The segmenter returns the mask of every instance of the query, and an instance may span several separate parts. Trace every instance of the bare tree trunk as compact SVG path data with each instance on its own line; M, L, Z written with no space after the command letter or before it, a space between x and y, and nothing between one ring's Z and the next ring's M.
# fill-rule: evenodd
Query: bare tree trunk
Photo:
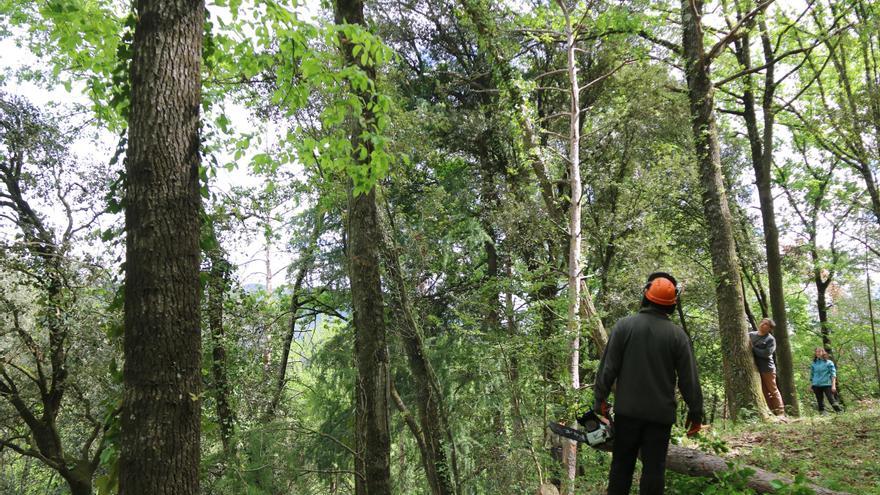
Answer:
M384 307L379 270L379 257L378 246L380 231L374 187L370 192L349 197L349 243L350 277L355 331L355 349L358 373L356 394L361 405L360 410L363 443L357 447L358 454L364 457L364 494L369 495L390 494L390 439L389 414L390 391L389 360L383 311Z
M129 121L129 145L126 163L126 275L125 286L124 381L120 465L120 494L125 495L149 494L192 495L199 493L201 383L199 249L200 223L199 165L200 161L199 111L201 103L200 68L205 17L204 0L139 0L131 66L131 107Z
M307 276L313 267L318 247L318 241L323 230L324 213L316 211L310 242L299 263L299 267L292 291L290 306L290 320L287 333L282 346L282 355L279 362L279 366L273 395L264 415L265 420L270 420L274 417L275 411L281 400L286 382L286 376L289 363L290 350L296 333L297 323L299 319L299 311L302 305L302 295L303 285Z
M737 419L741 410L753 410L762 418L769 418L770 413L762 396L759 378L748 341L743 294L738 283L739 267L735 250L730 213L721 168L718 136L714 112L713 85L710 75L711 58L705 51L701 18L703 6L702 0L682 0L681 9L683 28L683 53L685 60L693 133L702 189L704 214L710 227L711 252L716 288L716 298L723 353L723 368L726 394L732 417Z
M777 375L781 394L789 414L799 416L799 404L794 380L793 361L788 333L778 229L776 224L771 175L773 160L773 136L775 120L774 96L777 85L775 78L775 55L767 31L766 24L763 20L759 22L765 66L764 84L761 104L763 119L763 133L759 129L751 74L744 76L747 82L743 94L743 117L745 121L761 211L768 273L770 303L775 324L774 336L777 342ZM752 69L751 53L748 34L735 43L735 51L741 66L746 70ZM738 6L738 20L742 19Z
M816 286L817 294L816 303L820 326L820 333L824 348L828 354L833 355L833 350L830 337L830 331L827 312L828 306L826 297L827 289L831 280L823 280L821 270L818 266L818 255L815 251L816 247L811 247L811 254L814 264L814 282Z
M873 350L875 365L875 371L877 379L878 388L878 392L880 392L880 357L878 357L878 349L875 325L874 323L873 304L873 298L871 290L870 273L868 270L868 253L866 249L866 283L868 302L868 310L873 346Z
M387 348L383 298L379 267L379 245L382 233L378 213L375 186L365 193L355 194L352 185L349 192L348 223L348 246L349 272L355 333L355 355L358 372L356 387L357 419L356 424L357 454L362 457L363 478L356 476L356 494L385 495L391 493L390 468L390 438L389 415L390 392L389 357ZM362 112L352 121L351 138L353 154L350 159L365 168L369 167L372 145L369 141L361 142L360 135L376 126L376 119L371 109L375 96L368 91L352 90L364 104ZM335 4L335 21L337 25L349 24L366 28L363 0L337 0ZM364 65L354 53L354 44L341 32L340 43L347 64L359 67L372 82L376 77L376 69L371 65ZM366 148L363 159L357 151L362 147Z
M580 389L580 327L581 251L581 202L582 188L580 174L579 152L580 144L580 109L579 96L580 92L576 54L576 36L568 7L565 0L558 0L565 15L566 27L567 73L569 81L570 104L569 117L569 175L570 203L568 228L569 236L568 271L568 300L567 333L571 343L570 347L571 351L569 370L572 388L576 391ZM574 493L574 484L576 473L577 444L573 441L567 441L568 445L563 444L563 462L567 469L568 486L566 492L570 495Z
M218 251L209 255L211 259L211 266L208 285L208 321L211 338L212 350L212 370L216 410L220 428L220 434L224 452L227 457L234 455L235 448L233 440L235 426L235 412L230 403L231 389L227 371L228 367L226 348L226 340L223 313L224 299L229 286L230 267L228 262L223 258L223 253Z
M409 368L415 381L417 403L423 441L426 447L422 452L423 456L428 456L423 461L432 493L436 495L454 495L457 491L457 468L455 464L455 450L444 407L441 387L427 354L427 349L410 301L395 242L390 233L390 219L385 215L380 215L381 229L381 253L389 280L392 305L409 364Z

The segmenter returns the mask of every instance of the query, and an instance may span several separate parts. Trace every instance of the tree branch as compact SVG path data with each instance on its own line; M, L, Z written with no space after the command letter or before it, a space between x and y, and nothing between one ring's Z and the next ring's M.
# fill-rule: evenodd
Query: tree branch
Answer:
M754 9L742 17L732 29L710 49L706 56L707 61L710 61L717 57L725 47L740 35L740 32L744 26L752 22L753 19L776 0L765 0L757 5Z

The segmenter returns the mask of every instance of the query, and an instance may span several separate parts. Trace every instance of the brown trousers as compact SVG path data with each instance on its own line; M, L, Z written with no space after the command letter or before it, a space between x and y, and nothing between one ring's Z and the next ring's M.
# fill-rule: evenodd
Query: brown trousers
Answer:
M784 415L785 412L782 398L776 384L776 372L760 372L761 379L762 391L768 406L775 415Z

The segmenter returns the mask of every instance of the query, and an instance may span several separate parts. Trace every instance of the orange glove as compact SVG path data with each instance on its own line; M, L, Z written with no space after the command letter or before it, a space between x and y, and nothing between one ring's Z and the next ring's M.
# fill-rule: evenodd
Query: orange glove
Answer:
M685 429L687 430L686 435L688 437L692 437L698 434L702 430L702 425L700 421L695 421L689 418L685 423Z

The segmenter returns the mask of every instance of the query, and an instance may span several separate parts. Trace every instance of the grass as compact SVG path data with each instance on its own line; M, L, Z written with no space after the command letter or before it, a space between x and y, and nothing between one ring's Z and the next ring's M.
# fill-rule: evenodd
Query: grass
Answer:
M799 474L807 477L810 482L832 489L862 495L880 495L880 403L873 401L854 405L851 410L840 414L832 413L822 416L808 416L783 422L777 422L742 425L722 436L730 449L727 458L792 477Z
M673 435L686 446L697 447L696 443L702 444L705 451L709 445L724 446L730 450L722 456L742 467L748 465L793 478L799 475L806 477L809 483L856 495L880 495L880 401L851 404L848 411L838 414L831 412L825 416L812 415L780 421L731 424L715 424L699 442L684 439L682 428L674 428ZM605 493L610 455L587 449L581 449L581 462L587 472L580 479L578 494ZM704 493L708 487L715 485L712 493L726 494L743 493L734 489L722 489L729 481L716 483L667 472L667 494ZM637 494L640 463L637 464L632 493Z

